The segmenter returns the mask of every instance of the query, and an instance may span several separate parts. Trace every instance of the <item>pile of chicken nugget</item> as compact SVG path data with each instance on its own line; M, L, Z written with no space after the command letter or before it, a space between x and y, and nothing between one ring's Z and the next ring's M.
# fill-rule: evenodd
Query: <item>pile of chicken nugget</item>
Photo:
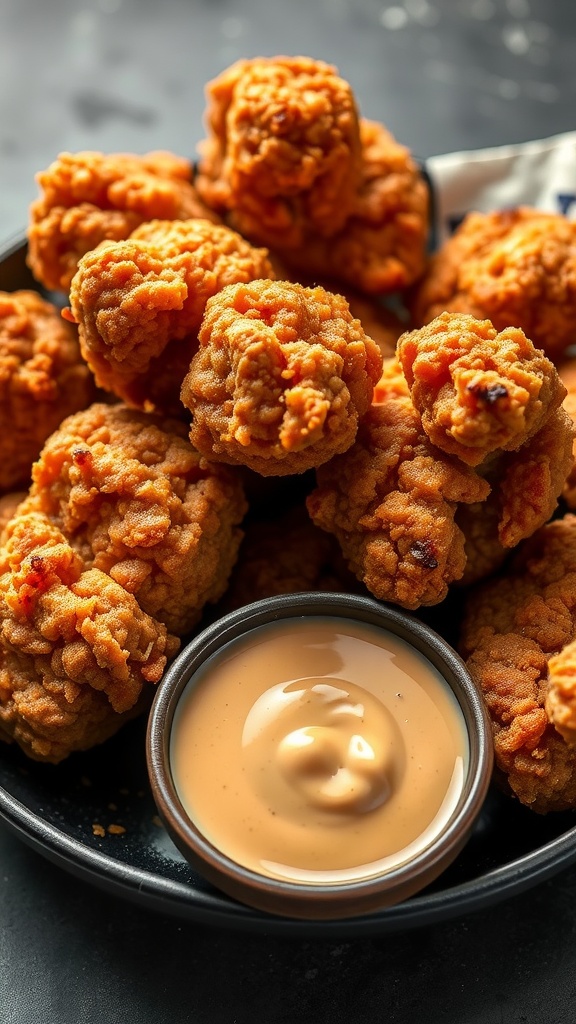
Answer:
M273 594L306 590L357 590L408 609L437 605L461 588L460 646L492 719L498 781L508 792L539 813L576 807L576 515L575 431L576 367L568 352L576 337L576 222L525 207L469 215L442 248L428 255L429 193L416 161L382 124L361 118L352 89L333 66L301 56L240 60L207 86L206 133L196 165L175 154L63 153L37 177L40 193L29 211L28 263L39 289L0 294L0 489L0 732L36 760L54 762L106 740L128 719L146 710L167 665L211 608L214 615Z

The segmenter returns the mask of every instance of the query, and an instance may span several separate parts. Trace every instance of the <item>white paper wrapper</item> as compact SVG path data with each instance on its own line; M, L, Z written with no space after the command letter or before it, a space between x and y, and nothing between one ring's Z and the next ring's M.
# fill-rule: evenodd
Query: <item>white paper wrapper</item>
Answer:
M460 152L428 158L426 168L432 183L434 194L433 226L436 245L440 243L455 229L467 212L474 211L483 212L525 205L551 212L561 213L576 220L576 131L542 140L481 150Z

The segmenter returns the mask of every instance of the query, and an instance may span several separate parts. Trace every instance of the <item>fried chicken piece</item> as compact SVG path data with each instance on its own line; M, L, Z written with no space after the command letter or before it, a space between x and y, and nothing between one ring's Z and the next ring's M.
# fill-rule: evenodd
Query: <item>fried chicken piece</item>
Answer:
M519 801L540 813L576 808L576 762L573 672L574 642L576 638L576 517L569 514L542 527L516 552L505 573L471 591L468 598L461 636L460 649L476 682L482 691L492 722L497 769Z
M57 427L64 416L83 408L93 400L96 391L92 376L81 359L76 330L63 322L57 309L34 291L21 290L12 293L0 292L0 491L9 491L21 485L29 485L32 464L50 433Z
M575 339L576 303L576 223L559 214L545 213L525 206L512 210L469 214L454 234L431 259L427 272L416 291L412 306L416 326L428 323L444 310L470 314L480 319L489 319L498 331L514 326L522 329L528 337L552 359L556 360Z
M211 135L200 146L201 157L196 185L206 204L225 216L230 224L251 240L275 250L292 270L320 278L333 277L371 295L399 290L409 286L424 272L428 229L428 190L411 155L381 124L359 118L352 90L332 66L305 58L278 57L239 61L208 86L207 126Z
M68 418L50 438L34 468L32 489L18 513L41 512L61 531L82 560L84 568L102 571L136 598L143 611L165 624L172 634L185 635L199 620L205 603L218 601L226 587L242 536L237 526L247 511L242 486L234 471L205 461L187 441L185 425L115 405L95 404L83 412Z
M567 477L573 465L573 445L575 434L574 425L562 407L555 410L541 429L516 452L503 453L489 468L488 479L492 481L496 493L500 511L498 534L500 542L507 548L514 547L546 522L555 511Z
M229 611L260 599L286 593L317 591L341 592L359 589L355 577L346 570L338 544L334 538L316 527L309 518L305 506L297 505L277 518L268 520L254 520L247 525L238 560L223 601L223 609Z
M405 290L422 276L427 262L428 213L429 207L428 191L419 169L409 152L379 123L361 119L362 176L352 212L343 228L329 239L310 233L299 249L282 249L282 256L291 269L314 276L332 278L365 294L376 295Z
M123 723L147 705L152 693L150 684L158 682L168 659L176 653L179 642L167 632L166 627L142 611L134 597L96 567L86 570L81 557L55 525L43 514L18 514L11 524L9 539L0 551L0 731L5 738L15 740L32 759L57 763L74 751L87 749L112 735Z
M69 316L78 323L82 354L94 372L98 384L137 408L173 415L184 414L179 396L183 378L188 371L207 300L226 285L274 276L265 249L256 249L230 229L204 220L192 219L177 221L152 221L142 225L125 241L104 243L81 259L71 285Z
M193 414L190 437L195 447L206 456L228 463L244 465L264 476L298 474L321 464L350 447L355 438L359 417L367 410L383 364L378 346L365 334L359 321L352 317L345 299L319 288L309 289L295 283L262 281L228 286L208 301L199 337L200 346L182 386L182 402Z
M576 640L568 644L556 655L549 659L548 666L548 690L545 707L549 719L563 738L575 751L576 743Z
M467 585L493 573L504 561L508 551L530 536L550 519L556 508L566 480L573 463L574 426L564 409L555 410L541 429L516 452L503 452L488 460L479 470L491 487L491 493L485 503L460 508L455 519L466 536L467 565L459 584Z
M361 151L358 115L352 89L333 66L308 57L277 57L238 61L207 86L206 122L210 137L198 146L201 155L196 185L206 204L222 213L230 212L230 224L248 238L280 249L301 247L309 234L331 237L342 227L350 213L360 179Z
M510 327L498 333L489 320L477 320L470 315L444 312L424 327L403 334L398 343L397 354L410 389L413 403L421 415L423 427L433 444L447 453L456 455L469 465L477 466L495 451L516 451L539 430L563 401L565 390L554 366L541 350L537 350L521 329Z
M336 536L349 567L375 597L413 609L442 602L451 583L461 577L465 567L464 536L453 520L459 502L471 503L485 500L490 486L469 467L434 448L422 428L419 416L411 402L404 379L399 374L394 378L399 365L393 359L385 388L379 393L380 404L373 404L360 423L356 441L352 448L317 470L317 487L307 499L308 511L316 524Z
M566 412L576 427L576 357L565 360L559 364L558 371L562 384L566 387L567 393L563 405ZM573 448L574 464L567 476L563 491L563 497L569 509L573 511L576 509L576 439Z
M28 262L36 280L49 289L67 292L80 258L106 239L118 241L127 238L139 224L153 219L174 220L202 217L216 222L217 216L202 203L192 183L192 168L189 162L168 152L152 152L142 156L131 154L106 154L90 151L62 154L47 168L36 176L42 195L31 204L28 232Z

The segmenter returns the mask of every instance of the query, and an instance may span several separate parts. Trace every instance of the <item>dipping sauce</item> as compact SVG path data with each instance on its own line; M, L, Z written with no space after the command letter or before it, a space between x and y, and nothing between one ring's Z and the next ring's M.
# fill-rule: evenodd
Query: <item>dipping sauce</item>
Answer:
M325 885L367 878L400 865L430 844L443 829L458 803L467 771L469 745L463 714L449 685L426 657L392 632L351 619L315 616L307 618L288 618L252 629L206 661L190 680L179 701L171 730L170 753L173 781L184 809L203 835L226 856L254 872L287 881Z

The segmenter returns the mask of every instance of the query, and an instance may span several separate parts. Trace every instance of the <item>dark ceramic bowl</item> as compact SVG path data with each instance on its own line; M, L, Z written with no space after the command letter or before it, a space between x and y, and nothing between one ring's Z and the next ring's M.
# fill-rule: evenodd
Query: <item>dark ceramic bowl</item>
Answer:
M462 660L438 634L406 612L368 598L348 594L311 593L278 596L253 603L214 622L185 647L166 674L157 691L148 724L147 739L147 763L154 799L169 834L186 859L212 884L244 904L279 915L320 920L355 916L398 903L428 885L451 863L466 842L488 790L493 760L490 726L481 699ZM378 875L352 881L319 885L274 879L241 866L208 841L187 813L178 794L171 767L171 732L178 703L189 684L194 688L206 660L251 631L276 621L313 616L330 617L359 621L386 630L412 646L431 663L449 685L461 709L468 736L468 758L462 790L456 804L439 834L410 860Z

